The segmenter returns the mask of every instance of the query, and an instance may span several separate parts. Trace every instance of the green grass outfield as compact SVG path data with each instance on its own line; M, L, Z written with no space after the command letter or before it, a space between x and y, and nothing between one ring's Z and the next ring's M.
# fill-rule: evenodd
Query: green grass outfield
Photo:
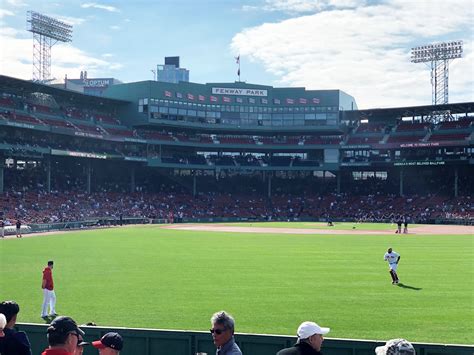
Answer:
M332 329L328 337L371 339L407 338L411 341L468 344L474 344L474 240L472 235L355 235L342 231L340 235L292 235L288 234L199 232L162 229L158 226L130 227L75 232L45 236L0 241L0 299L14 299L21 305L20 322L41 322L40 313L42 299L41 273L48 259L55 259L54 275L58 313L74 317L80 324L93 321L100 325L175 329L208 330L211 313L225 308L236 317L236 332L294 335L297 327L303 320L313 320ZM389 245L402 255L398 273L404 287L392 286L383 255ZM393 228L389 225L377 225L382 230ZM293 227L305 227L305 223L289 225Z

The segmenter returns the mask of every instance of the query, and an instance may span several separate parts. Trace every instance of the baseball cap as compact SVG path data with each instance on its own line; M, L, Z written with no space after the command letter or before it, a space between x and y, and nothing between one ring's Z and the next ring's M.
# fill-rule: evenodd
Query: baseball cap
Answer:
M119 334L115 332L110 332L108 333L107 333L99 340L92 342L92 344L95 348L100 349L104 349L105 347L109 347L116 350L121 350L123 347L123 339L120 334Z
M72 332L76 332L76 334L84 336L85 333L79 328L77 324L72 318L65 316L59 316L54 319L51 323L47 330L47 334L66 334Z
M2 313L0 313L0 330L3 330L5 327L7 323L5 315Z
M323 335L328 333L330 330L330 328L321 327L317 324L313 322L305 321L298 328L297 332L297 336L301 339L305 339L315 334L319 334Z
M378 355L416 355L416 351L411 343L404 339L393 339L388 341L384 346L380 346L375 349L375 354Z

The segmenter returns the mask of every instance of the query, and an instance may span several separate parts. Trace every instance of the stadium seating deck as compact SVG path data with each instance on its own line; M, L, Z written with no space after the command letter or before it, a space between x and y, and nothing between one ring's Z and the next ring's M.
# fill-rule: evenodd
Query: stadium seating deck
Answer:
M383 136L357 136L351 135L348 140L347 143L348 144L366 144L379 143L383 138Z
M435 133L430 136L429 141L455 141L464 140L469 137L470 133L455 133L451 134L439 133Z
M413 135L390 135L387 141L387 143L397 143L414 142L418 142L422 140L426 135L427 134L417 135L411 134Z
M436 127L440 130L441 130L464 129L469 127L472 125L473 119L471 118L464 118L464 119L453 121L448 121L442 122Z
M395 132L401 132L416 131L427 130L430 126L430 124L425 122L413 122L415 123L407 122L401 122L396 128Z

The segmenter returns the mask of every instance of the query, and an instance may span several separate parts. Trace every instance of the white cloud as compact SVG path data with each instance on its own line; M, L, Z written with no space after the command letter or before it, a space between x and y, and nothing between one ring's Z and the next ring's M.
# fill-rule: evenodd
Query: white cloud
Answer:
M87 70L91 77L95 75L100 76L109 75L113 75L113 72L122 68L122 64L102 59L95 58L70 44L59 43L52 47L51 52L52 61L51 72L52 76L58 79L62 79L66 74L70 77L78 77L81 70ZM0 56L0 74L28 80L32 78L32 42L31 38L17 38L22 33L12 28L6 27L2 27L0 31L0 48L2 48Z
M110 58L115 56L115 55L110 53L107 53L100 55L104 58Z
M313 13L329 8L354 8L366 5L365 4L365 0L266 0L263 6L258 6L246 5L242 6L242 10L247 11L257 11L259 10L272 12L303 13Z
M6 3L12 6L17 7L24 7L28 5L24 2L25 1L20 0L6 0Z
M0 9L0 19L6 16L14 16L14 13L11 11L4 9Z
M80 6L83 8L94 8L103 10L111 12L119 12L121 11L117 8L113 6L106 5L102 5L97 3L85 3Z
M452 35L452 40L464 39L466 56L452 63L450 82L451 102L472 101L474 96L472 85L474 78L471 25L473 13L471 0L459 0L454 3L392 0L380 5L346 9L332 9L275 23L266 23L257 27L246 29L234 36L231 45L233 51L253 61L262 63L268 72L278 77L280 85L303 86L309 89L341 89L354 96L360 108L426 104L431 104L431 87L428 69L423 65L410 63L410 47L442 40ZM341 0L338 4L353 3L349 0ZM272 1L273 4L283 4L283 1ZM458 38L463 30L465 38ZM454 89L453 85L460 85L459 89ZM325 3L337 3L333 0Z
M112 25L111 27L110 25L110 29L114 30L118 30L122 27L116 25Z

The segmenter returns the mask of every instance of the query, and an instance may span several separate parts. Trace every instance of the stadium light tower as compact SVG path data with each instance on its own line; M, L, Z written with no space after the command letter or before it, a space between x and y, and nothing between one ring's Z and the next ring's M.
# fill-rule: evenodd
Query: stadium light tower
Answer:
M44 83L51 81L51 47L59 41L62 42L72 42L72 26L66 23L48 16L46 16L34 11L27 11L27 30L33 33L33 81Z
M458 58L462 58L463 46L463 41L452 41L450 42L446 42L433 44L412 48L411 55L411 62L416 63L430 63L431 71L432 97L432 104L435 105L448 103L448 87L449 65L449 61Z

